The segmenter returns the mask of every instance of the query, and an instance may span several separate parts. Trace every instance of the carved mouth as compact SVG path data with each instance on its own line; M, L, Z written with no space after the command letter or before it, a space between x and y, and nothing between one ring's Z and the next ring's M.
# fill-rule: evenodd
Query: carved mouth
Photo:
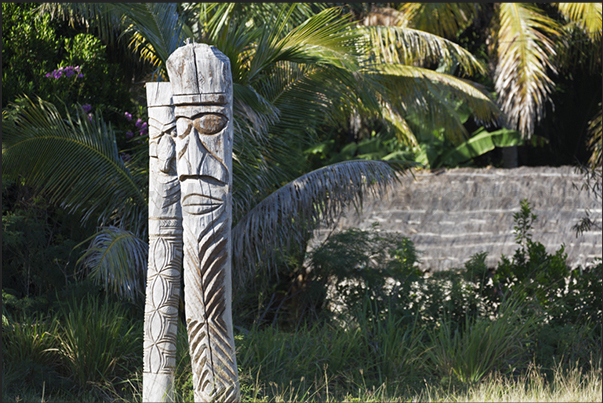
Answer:
M182 202L182 206L183 210L190 214L194 215L205 214L212 212L217 209L224 205L223 200L219 199L213 197L200 194L189 194L183 198Z

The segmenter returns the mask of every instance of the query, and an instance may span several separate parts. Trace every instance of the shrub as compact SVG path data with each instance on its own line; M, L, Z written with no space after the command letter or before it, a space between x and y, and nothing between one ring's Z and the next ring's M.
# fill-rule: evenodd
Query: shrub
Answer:
M362 307L366 300L370 300L373 305L372 313L374 318L386 316L389 308L397 299L404 298L410 293L409 285L421 275L416 265L418 261L418 253L409 239L396 233L379 233L375 224L369 231L350 229L334 234L309 254L310 268L306 271L305 284L306 304L314 303L318 308L325 308L327 303L351 316Z

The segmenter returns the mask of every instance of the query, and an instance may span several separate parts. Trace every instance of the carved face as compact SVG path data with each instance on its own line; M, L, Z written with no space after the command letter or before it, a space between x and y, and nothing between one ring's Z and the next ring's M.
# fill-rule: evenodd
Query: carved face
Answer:
M211 104L211 105L177 106L175 110L177 131L176 144L176 154L178 175L182 188L182 208L186 213L194 215L211 213L223 206L226 201L230 183L230 173L225 158L232 149L231 141L232 131L230 120L230 108L226 105Z
M173 108L172 106L151 107L149 113L149 140L150 142L149 155L152 159L157 157L160 171L167 174L172 167L172 161L175 157L175 148L174 139L176 136L176 127Z

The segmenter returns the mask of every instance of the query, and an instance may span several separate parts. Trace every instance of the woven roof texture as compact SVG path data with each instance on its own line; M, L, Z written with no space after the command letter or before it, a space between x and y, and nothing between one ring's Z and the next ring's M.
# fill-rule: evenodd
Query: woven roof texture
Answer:
M593 194L580 188L584 180L574 167L521 167L513 169L486 168L482 169L462 168L445 170L433 173L425 170L413 171L414 175L406 174L390 193L381 199L366 199L360 216L350 207L344 214L336 226L336 230L351 228L368 229L377 221L379 231L400 233L413 241L416 249L421 252L421 269L439 270L463 267L464 263L473 255L480 252L488 252L487 265L494 268L502 254L510 258L518 247L515 241L513 214L519 211L521 199L527 199L537 217L533 225L532 240L544 244L548 253L555 253L564 243L568 266L573 267L592 265L595 258L602 258L602 214L601 201L595 199ZM585 216L587 210L598 227L577 237L571 227ZM320 241L333 229L317 229L312 245Z

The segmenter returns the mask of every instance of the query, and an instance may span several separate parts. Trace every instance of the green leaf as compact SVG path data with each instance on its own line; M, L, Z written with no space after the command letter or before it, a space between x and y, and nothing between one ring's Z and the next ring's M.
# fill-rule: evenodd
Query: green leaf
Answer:
M493 132L489 132L482 128L476 131L473 137L451 150L443 154L438 160L437 166L447 165L454 166L484 154L492 150L496 147L509 147L523 144L523 140L520 132L506 129L501 129Z
M75 117L68 113L64 119L54 105L39 98L36 104L27 97L22 106L16 108L16 117L3 119L2 156L2 171L12 177L21 176L25 182L48 196L50 201L63 207L70 212L81 212L83 222L96 216L99 223L118 222L136 231L146 227L147 202L146 197L147 175L141 171L132 172L120 157L112 128L97 114L91 121L80 106Z

